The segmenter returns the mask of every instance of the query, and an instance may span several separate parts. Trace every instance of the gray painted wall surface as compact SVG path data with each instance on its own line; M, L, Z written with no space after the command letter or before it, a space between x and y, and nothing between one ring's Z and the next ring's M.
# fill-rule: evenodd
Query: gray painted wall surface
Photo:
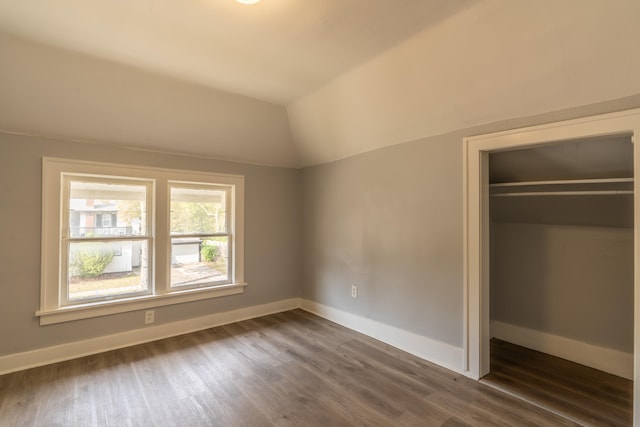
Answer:
M551 197L491 197L491 219L497 222L578 225L583 226L625 228L633 227L634 221L633 205L634 201L633 195L600 196L587 195L570 197L555 196ZM548 188L541 191L549 191Z
M490 183L535 181L617 178L633 178L633 145L629 135L620 137L609 136L600 138L579 139L538 146L533 148L503 151L490 154ZM604 227L633 227L634 223L633 194L610 196L594 195L543 197L490 197L490 204L491 217L494 222L507 222L574 225ZM565 185L492 188L493 192L552 191L621 190L632 190L633 183L603 183L586 185Z
M12 245L0 245L0 336L12 338L0 340L0 355L9 354L129 330L143 323L143 313L135 312L41 327L33 314L39 304L40 215L41 205L41 156L52 156L121 163L242 174L246 175L246 277L250 285L243 295L159 308L156 312L156 324L180 320L235 308L300 296L457 346L462 346L463 321L462 168L462 137L631 108L640 107L640 94L623 99L492 124L398 145L300 171L253 166L189 157L121 149L100 145L65 142L32 137L0 135L0 236ZM350 299L351 284L360 286L360 298Z
M295 149L292 145L287 114L284 107L214 89L156 73L78 53L33 42L0 31L0 111L0 129L62 138L105 142L132 147L152 148L174 153L198 155L211 152L211 145L215 146L215 157L222 159L250 163L258 162L276 166L297 165Z
M300 231L299 170L254 166L189 157L122 149L101 145L66 142L40 138L0 134L0 235L4 241L0 248L0 336L0 356L144 327L143 312L139 311L40 327L34 312L39 308L40 286L41 170L42 157L46 156L138 165L245 175L246 180L245 221L245 278L249 284L244 294L157 308L154 325L182 320L238 308L291 298L299 296L300 268Z
M462 141L463 137L639 107L640 96L635 95L623 99L482 126L402 144L323 165L302 169L303 232L303 276L302 297L460 347L463 343L463 226ZM350 298L350 288L354 284L359 286L360 292L358 299ZM627 347L628 331L624 337L610 344Z
M492 319L597 345L633 353L633 228L584 227L560 225L509 223L492 223L491 282L491 315Z
M529 148L508 150L495 152L490 155L490 174L489 179L491 183L531 181L566 180L604 178L612 178L633 177L633 146L630 135L621 135L592 138L582 138L555 142Z
M460 332L462 327L462 178L462 147L459 139L445 138L435 142L420 144L405 144L357 156L349 159L303 170L303 228L304 254L303 297L458 346L462 345ZM360 287L357 300L350 297L352 284Z

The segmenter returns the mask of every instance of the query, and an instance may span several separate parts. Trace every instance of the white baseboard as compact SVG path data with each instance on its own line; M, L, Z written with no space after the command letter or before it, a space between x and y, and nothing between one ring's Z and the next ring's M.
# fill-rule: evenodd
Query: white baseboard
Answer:
M184 334L249 319L285 311L301 308L307 311L374 338L450 370L463 374L463 349L382 323L304 299L293 298L285 300L208 315L176 322L132 330L126 332L58 345L10 355L0 356L0 375L126 347Z
M175 336L275 313L291 310L299 307L299 298L285 300L233 310L176 322L127 331L122 333L89 339L0 357L0 375L57 362L63 361L116 349Z
M463 369L463 349L452 345L435 340L401 329L366 318L304 299L300 299L300 307L304 310L376 339L438 365L461 374L466 375Z
M633 381L633 368L634 362L633 354L599 346L547 333L497 321L491 321L491 336L508 342L568 360L609 373L628 379Z

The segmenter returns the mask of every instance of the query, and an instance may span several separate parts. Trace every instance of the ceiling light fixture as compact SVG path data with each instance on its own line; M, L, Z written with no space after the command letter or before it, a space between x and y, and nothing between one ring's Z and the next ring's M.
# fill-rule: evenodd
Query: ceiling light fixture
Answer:
M235 0L239 3L246 4L255 4L259 2L261 0Z

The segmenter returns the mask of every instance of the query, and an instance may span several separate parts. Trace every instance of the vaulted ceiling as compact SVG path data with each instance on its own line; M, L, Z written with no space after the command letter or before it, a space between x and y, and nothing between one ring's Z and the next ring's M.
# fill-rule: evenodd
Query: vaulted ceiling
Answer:
M2 0L0 4L0 25L6 30L58 46L155 71L255 98L284 105L308 93L351 68L412 35L445 18L471 0L330 0L314 1L286 0L266 0L254 5L244 5L231 0L20 0Z
M246 162L297 167L330 161L375 149L484 123L603 101L640 93L640 28L635 21L640 14L640 1L617 0L614 8L608 0L578 0L522 2L503 0L263 0L255 5L243 5L230 0L0 0L0 130L106 142L156 150L183 152Z

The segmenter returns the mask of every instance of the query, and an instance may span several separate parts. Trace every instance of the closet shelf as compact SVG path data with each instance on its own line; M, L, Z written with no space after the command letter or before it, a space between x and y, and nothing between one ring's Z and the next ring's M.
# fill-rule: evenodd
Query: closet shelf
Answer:
M633 187L634 178L623 178L588 179L566 180L530 181L497 183L489 184L491 197L512 197L535 196L607 196L630 195L634 194Z
M496 183L489 184L491 188L500 187L532 186L551 185L568 185L591 184L604 184L627 183L632 183L635 178L606 178L604 179L588 179L566 180L531 181L514 182Z
M491 194L492 197L502 197L535 196L569 196L592 195L631 195L635 193L631 190L610 190L608 191L604 190L600 191L594 190L585 190L581 191L561 191L539 192L535 191L529 192L514 192Z

